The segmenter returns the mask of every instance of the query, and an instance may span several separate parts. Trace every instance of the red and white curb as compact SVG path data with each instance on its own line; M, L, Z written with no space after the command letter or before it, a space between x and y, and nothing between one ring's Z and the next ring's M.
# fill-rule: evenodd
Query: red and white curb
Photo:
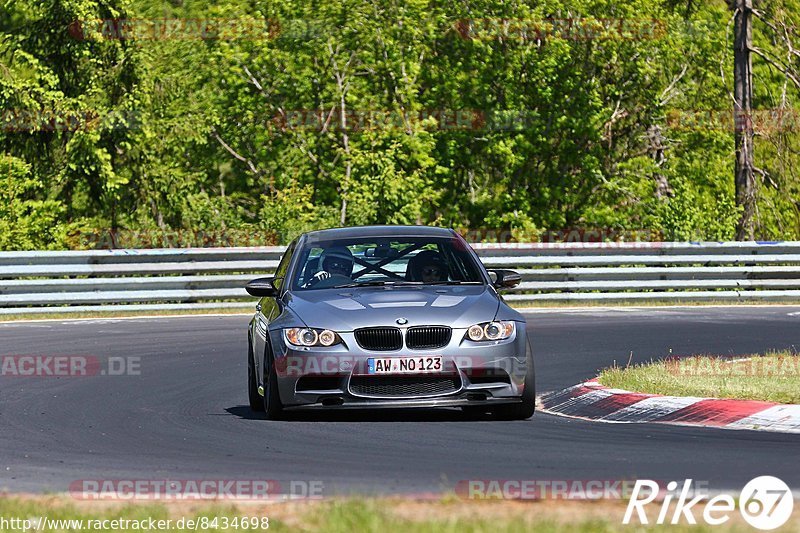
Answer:
M556 415L612 423L659 423L690 426L715 427L729 429L754 430L790 433L800 433L800 405L791 405L760 401L667 396L637 393L602 386L596 378L560 391L546 393L540 397L541 411Z

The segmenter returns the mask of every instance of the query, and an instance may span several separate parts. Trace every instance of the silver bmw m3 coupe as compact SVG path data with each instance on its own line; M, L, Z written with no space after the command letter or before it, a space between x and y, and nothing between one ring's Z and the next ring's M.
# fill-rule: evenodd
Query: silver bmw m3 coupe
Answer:
M505 304L497 291L518 285L521 276L509 270L486 270L468 243L452 229L417 226L367 226L324 230L305 233L290 243L273 277L256 279L247 284L247 293L260 298L248 332L248 387L250 408L277 420L293 410L367 408L458 407L478 412L487 411L502 419L526 419L534 413L535 399L533 358L522 315Z

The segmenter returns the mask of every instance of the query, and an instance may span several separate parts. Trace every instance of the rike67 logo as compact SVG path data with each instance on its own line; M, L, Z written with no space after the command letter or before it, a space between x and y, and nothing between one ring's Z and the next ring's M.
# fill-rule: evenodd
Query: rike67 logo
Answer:
M773 530L785 524L792 514L794 502L791 490L782 480L772 476L760 476L747 483L736 500L731 494L719 494L712 496L707 493L695 493L690 478L684 481L682 486L678 491L678 482L674 481L667 484L666 493L659 491L659 485L653 480L637 480L631 495L623 520L623 524L631 524L634 517L642 524L649 524L650 518L645 507L655 502L661 496L663 497L655 524L679 524L683 518L687 524L696 524L695 512L702 513L702 518L707 525L720 525L728 522L737 508L746 522L755 528L762 530Z

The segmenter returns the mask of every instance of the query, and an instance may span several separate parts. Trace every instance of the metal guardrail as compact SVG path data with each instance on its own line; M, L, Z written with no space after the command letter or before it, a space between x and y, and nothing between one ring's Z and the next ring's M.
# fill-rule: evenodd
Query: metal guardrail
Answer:
M524 282L504 296L509 302L521 303L630 300L695 301L710 300L731 301L800 300L800 242L656 243L473 244L487 268L513 268L520 272ZM233 308L252 309L255 301L242 289L248 280L275 271L284 247L258 247L254 248L225 248L43 252L0 252L0 314L81 312L125 309L136 311Z

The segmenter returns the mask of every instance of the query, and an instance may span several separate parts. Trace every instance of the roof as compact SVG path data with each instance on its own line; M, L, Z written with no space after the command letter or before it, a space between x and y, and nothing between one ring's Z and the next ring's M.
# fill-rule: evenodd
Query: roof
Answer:
M453 231L449 228L418 225L373 225L369 226L359 226L327 229L312 231L305 234L309 239L318 240L328 240L359 237L373 238L374 237L407 237L411 236L422 237L453 237Z

